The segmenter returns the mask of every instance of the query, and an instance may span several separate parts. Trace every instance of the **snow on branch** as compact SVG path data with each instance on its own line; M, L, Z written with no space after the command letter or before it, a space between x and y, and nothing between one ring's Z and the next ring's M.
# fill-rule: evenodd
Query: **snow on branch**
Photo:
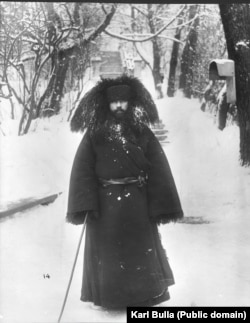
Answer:
M184 42L180 40L173 37L168 36L164 35L158 35L158 37L163 38L177 42L183 45L184 45ZM143 37L147 36L150 37L156 35L154 34L155 35L150 34L146 34L146 33L142 35L142 34L135 33L133 34L123 34L124 37L134 36L139 37ZM136 42L138 41L133 41Z
M131 7L136 10L143 15L143 16L148 17L147 13L145 12L144 11L133 4L132 3Z
M191 24L199 17L203 16L205 14L196 14L194 17L186 22L179 24L177 25L179 26L177 26L169 27L168 30L172 29L176 29L176 27L178 27L178 28L186 26Z
M130 36L133 37L133 38L127 37L117 34L114 33L106 29L104 32L105 33L110 36L113 37L123 40L129 41L132 42L145 42L157 37L166 29L171 25L174 20L182 13L185 8L185 6L183 6L173 18L166 24L161 28L154 34L147 37L142 38L144 39L134 38L134 33L133 35Z
M86 40L88 42L90 42L95 39L98 35L104 31L104 33L107 26L108 26L110 22L116 11L117 5L116 3L113 3L111 7L110 12L107 12L104 6L104 3L102 6L103 11L105 14L106 15L104 19L98 27L90 34Z

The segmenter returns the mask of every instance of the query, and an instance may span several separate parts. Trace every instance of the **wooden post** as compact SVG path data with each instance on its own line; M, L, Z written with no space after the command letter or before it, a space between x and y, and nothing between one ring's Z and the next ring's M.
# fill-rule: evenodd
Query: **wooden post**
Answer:
M227 103L235 103L236 101L236 89L235 82L235 78L234 76L232 77L228 77L226 78L227 92Z

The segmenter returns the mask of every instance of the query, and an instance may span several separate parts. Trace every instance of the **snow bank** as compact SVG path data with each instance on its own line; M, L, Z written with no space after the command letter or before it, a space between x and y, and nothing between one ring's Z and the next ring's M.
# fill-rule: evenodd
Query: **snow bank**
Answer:
M1 137L1 205L17 200L32 196L45 196L43 195L64 191L68 184L69 176L74 155L82 136L81 134L74 134L70 133L69 127L68 123L62 123L58 117L50 119L44 119L39 125L36 132L32 131L27 135L23 136L18 136L14 135ZM34 123L33 127L36 127Z
M202 218L201 225L194 224L172 225L161 227L162 236L176 277L176 284L172 289L172 297L168 305L181 306L248 306L250 298L250 286L248 276L250 264L250 253L247 246L250 241L249 224L250 204L249 200L250 186L250 169L239 166L239 130L237 126L230 126L221 131L217 129L211 117L199 109L200 103L196 100L191 100L182 98L162 99L158 104L161 117L169 131L170 144L165 146L165 151L168 157L176 180L184 211L186 217Z

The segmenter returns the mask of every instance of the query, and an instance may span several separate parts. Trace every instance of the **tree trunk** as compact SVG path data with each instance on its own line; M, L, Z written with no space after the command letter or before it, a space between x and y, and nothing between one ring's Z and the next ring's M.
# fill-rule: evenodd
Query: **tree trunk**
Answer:
M157 39L154 39L153 42L153 76L155 88L158 94L158 98L163 98L162 85L161 65L161 61L160 50L159 46L157 42Z
M43 116L51 116L60 112L61 104L61 99L63 95L63 91L68 69L70 65L70 61L74 60L78 62L78 68L81 63L85 64L89 58L89 49L92 41L94 41L105 29L109 24L116 10L116 6L112 5L109 13L107 13L102 23L94 30L90 36L86 39L81 40L80 44L76 44L63 50L55 51L52 61L53 69L53 75L50 81L51 85L49 90L48 90L43 98L44 102L40 102L39 109ZM58 25L62 25L60 17L54 10L53 4L47 2L46 7L48 14L48 25L49 39L54 46L53 39L55 32L55 21ZM76 3L74 9L74 17L76 20L76 24L79 25L80 21L79 10L80 4Z
M68 51L61 51L56 59L57 61L56 63L55 76L53 79L52 86L49 92L49 97L46 98L46 105L47 105L43 110L42 112L43 116L48 116L48 117L59 113L60 109L60 105L61 99L63 95L63 89L68 69L69 65L70 58L68 54Z
M173 97L175 93L175 87L176 71L178 59L179 45L181 44L178 42L174 41L171 55L170 66L169 74L168 85L167 93L168 97ZM177 27L176 32L174 38L180 40L181 33L181 29Z
M218 127L221 131L222 130L226 127L227 115L227 114L229 110L229 103L227 103L226 88L225 88L224 92L221 93L220 98L218 104Z
M14 104L12 98L9 99L9 100L11 107L11 119L14 120L15 118L15 113Z
M67 71L69 63L68 62L69 58L65 57L62 51L54 50L52 61L52 67L53 75L50 81L50 88L46 92L44 96L44 102L40 102L38 109L38 114L42 113L43 116L50 116L59 112L60 108L60 101L62 96L62 92ZM54 8L54 3L47 2L44 5L47 11L47 18L48 16L47 24L48 36L48 40L52 47L55 47L56 33L56 24L60 30L62 24L60 16L56 12Z
M157 38L152 39L153 51L153 67L152 71L155 88L158 94L159 94L159 98L162 98L163 96L161 85L162 85L161 65L161 61L160 48ZM152 4L148 4L148 13L149 11L148 17L150 32L151 34L155 34L156 30L153 20L154 15L154 11L152 7Z
M237 107L240 133L240 155L241 165L250 166L250 5L246 3L236 3L234 4L219 4L220 12L225 34L229 59L235 60L235 70Z
M193 68L196 62L196 48L198 36L197 33L197 28L199 24L199 18L196 18L192 26L188 35L186 43L183 50L181 61L181 70L179 88L183 90L185 97L190 98L191 98L192 94L193 76ZM190 10L189 19L193 19L197 13L198 11L199 5L192 5L191 7L190 5Z

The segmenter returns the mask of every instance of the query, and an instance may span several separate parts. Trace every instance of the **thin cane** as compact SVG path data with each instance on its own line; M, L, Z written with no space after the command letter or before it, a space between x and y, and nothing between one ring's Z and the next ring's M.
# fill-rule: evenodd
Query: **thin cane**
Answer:
M87 214L84 221L80 237L78 244L76 253L72 269L68 285L66 293L62 307L60 314L60 315L57 322L60 323L61 319L66 303L68 295L72 280L76 264L80 248L82 240L86 225L86 222L88 214Z

